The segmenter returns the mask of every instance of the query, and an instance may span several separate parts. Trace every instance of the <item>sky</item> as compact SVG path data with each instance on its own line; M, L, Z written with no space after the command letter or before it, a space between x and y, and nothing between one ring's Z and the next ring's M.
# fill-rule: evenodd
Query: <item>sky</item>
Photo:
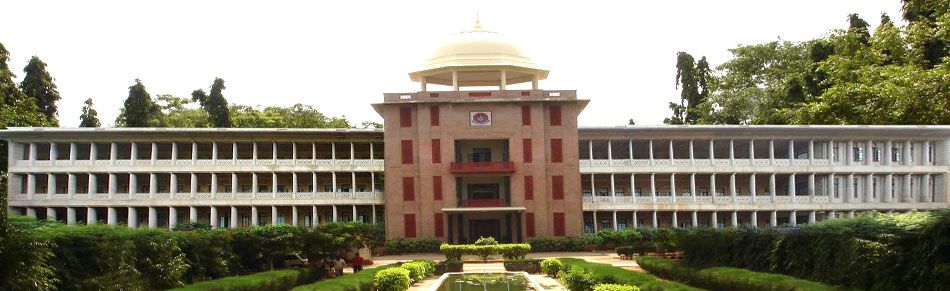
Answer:
M806 41L845 27L848 13L858 13L874 27L879 23L882 12L900 20L900 0L694 1L211 1L22 1L0 0L0 40L11 53L10 67L21 81L24 67L33 54L46 62L63 99L57 103L61 126L77 127L84 99L92 97L104 125L112 125L135 79L141 79L149 93L189 97L192 90L209 88L216 76L226 80L225 97L233 104L272 106L307 104L328 115L345 116L356 126L363 121L382 121L369 104L382 101L383 92L416 92L420 85L409 80L408 73L421 67L430 54L455 33L472 27L477 13L484 28L498 32L519 46L537 65L552 71L540 88L551 90L577 90L579 98L592 100L579 117L580 126L624 125L631 117L638 124L660 124L670 113L667 104L680 98L675 86L675 54L682 50L698 58L705 55L714 67L730 58L729 48L778 40Z

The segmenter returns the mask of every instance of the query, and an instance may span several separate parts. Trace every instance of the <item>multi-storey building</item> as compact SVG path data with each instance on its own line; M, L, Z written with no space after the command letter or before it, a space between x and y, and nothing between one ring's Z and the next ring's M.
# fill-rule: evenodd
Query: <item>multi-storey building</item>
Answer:
M537 67L515 46L498 38L497 34L475 27L439 49L424 67L409 76L422 85L419 92L384 94L383 102L372 105L385 121L385 129L325 129L11 128L0 133L9 144L9 204L13 212L72 224L101 222L139 227L169 227L185 221L205 222L219 228L282 223L309 226L330 221L359 221L384 224L389 237L437 237L456 243L490 235L505 241L522 241L534 236L574 236L603 229L616 229L634 226L773 226L802 224L863 211L888 212L947 208L950 189L950 126L630 126L577 128L577 117L589 100L578 99L575 91L538 89L549 72ZM429 90L433 86L444 86L445 90Z

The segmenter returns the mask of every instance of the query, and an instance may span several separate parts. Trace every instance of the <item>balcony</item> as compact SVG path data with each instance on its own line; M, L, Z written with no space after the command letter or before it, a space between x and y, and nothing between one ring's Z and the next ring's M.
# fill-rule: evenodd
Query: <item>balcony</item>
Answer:
M464 199L459 202L459 207L505 207L509 206L505 199Z
M452 162L450 170L453 173L510 173L514 172L514 162L508 161L501 161L497 162Z

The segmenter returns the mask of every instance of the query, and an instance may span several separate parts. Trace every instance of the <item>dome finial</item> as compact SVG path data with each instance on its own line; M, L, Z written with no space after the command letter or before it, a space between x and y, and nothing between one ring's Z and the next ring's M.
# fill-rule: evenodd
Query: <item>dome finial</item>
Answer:
M476 29L480 29L482 28L480 22L480 18L478 12L476 12L475 23L474 28Z

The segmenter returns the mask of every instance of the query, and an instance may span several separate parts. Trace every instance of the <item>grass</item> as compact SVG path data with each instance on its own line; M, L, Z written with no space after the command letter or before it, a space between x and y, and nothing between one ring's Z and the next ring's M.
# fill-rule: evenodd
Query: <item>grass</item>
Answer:
M263 272L242 276L235 276L220 278L215 280L205 281L177 288L172 290L178 291L199 290L249 290L280 291L289 290L295 286L308 283L318 279L321 270L305 268L299 268L295 269L286 269Z
M368 269L352 274L341 276L336 278L319 281L311 284L296 287L291 290L295 291L364 291L371 290L373 284L373 280L376 273L381 270L400 266L402 263L396 263Z
M714 267L702 269L690 267L671 260L654 257L640 257L636 260L642 268L658 276L713 290L745 290L752 291L763 290L814 291L837 290L845 290L840 288L817 282L800 279L785 275L759 272L744 269L728 267Z
M595 263L585 261L585 260L573 258L559 258L565 266L572 266L590 270L600 283L612 283L638 286L642 291L663 290L703 290L676 282L660 280L655 276L648 274L624 269L607 264Z

